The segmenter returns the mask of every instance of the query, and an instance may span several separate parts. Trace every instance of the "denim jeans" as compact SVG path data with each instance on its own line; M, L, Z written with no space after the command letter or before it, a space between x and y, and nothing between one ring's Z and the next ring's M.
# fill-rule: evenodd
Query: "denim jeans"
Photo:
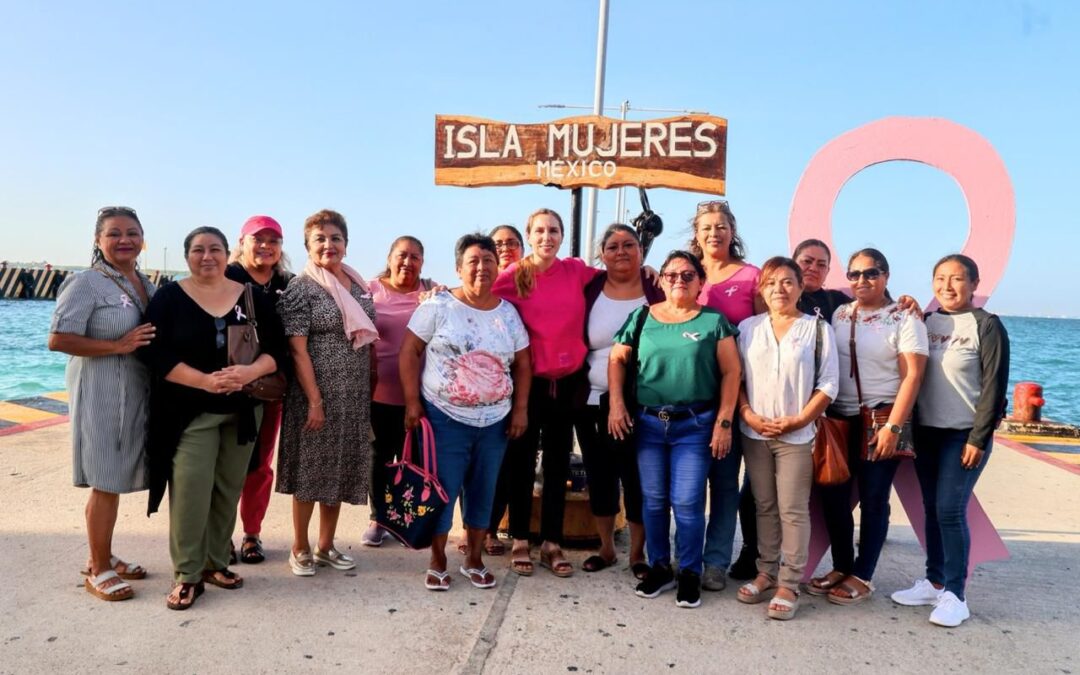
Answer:
M452 527L454 507L458 497L462 493L463 524L472 529L486 529L489 523L496 481L507 445L507 417L487 427L475 427L454 420L428 401L424 401L425 413L432 426L436 444L437 476L450 501L440 515L436 528L436 534L447 534Z
M673 509L677 531L676 542L679 568L701 574L703 565L702 553L705 528L705 486L713 459L709 445L716 416L715 408L683 419L664 421L651 414L639 413L636 418L637 456L643 499L643 519L646 536L646 549L650 564L671 565L670 521ZM672 412L685 409L672 407Z
M970 537L966 514L968 502L975 486L990 456L990 448L984 453L981 463L974 469L965 469L961 464L961 458L971 429L958 430L916 426L916 440L917 454L915 468L921 487L926 517L926 545L927 553L926 576L931 582L941 584L963 601L967 575L970 546Z
M742 436L737 429L733 429L731 451L722 459L712 459L708 477L710 514L706 531L703 556L705 565L726 570L731 563L736 522L740 502L739 473L742 454Z
M901 460L897 459L870 461L864 458L861 449L861 437L863 426L860 415L849 417L837 417L849 423L848 462L852 476L846 483L833 486L819 486L819 492L832 550L833 569L846 574L852 574L866 581L871 581L888 532L890 512L889 500L894 476ZM858 558L855 559L853 542L854 530L851 496L852 485L858 486L861 513Z

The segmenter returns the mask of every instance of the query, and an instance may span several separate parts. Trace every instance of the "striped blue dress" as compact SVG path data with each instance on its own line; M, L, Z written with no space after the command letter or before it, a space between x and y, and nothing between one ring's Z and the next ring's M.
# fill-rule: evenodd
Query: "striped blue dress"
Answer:
M92 487L109 493L128 493L147 489L148 481L145 447L146 443L150 381L148 368L134 354L93 357L71 356L66 369L66 376L73 447L73 484L78 487ZM144 321L141 301L128 280L108 266L100 265L92 269L68 276L59 289L50 332L78 335L94 339L117 340ZM156 289L146 277L139 274L147 294L151 297Z

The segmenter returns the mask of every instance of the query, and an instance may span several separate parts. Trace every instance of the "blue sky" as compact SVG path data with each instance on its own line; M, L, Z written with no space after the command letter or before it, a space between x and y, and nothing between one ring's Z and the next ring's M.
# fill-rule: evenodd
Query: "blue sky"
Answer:
M434 115L464 114L518 122L542 122L564 114L536 107L544 103L592 104L598 1L511 2L315 3L24 3L2 0L0 18L0 258L78 264L88 259L95 210L106 203L137 207L147 229L148 267L158 268L167 246L169 267L179 267L182 236L196 225L214 224L234 236L247 215L266 212L282 221L295 267L305 259L299 233L304 217L323 207L339 209L351 224L350 262L367 275L380 268L392 238L408 232L427 244L426 272L442 281L453 281L452 243L461 233L505 222L521 225L529 212L544 205L568 215L569 192L539 187L454 188L433 185ZM1017 229L1009 266L988 307L1004 314L1080 316L1073 263L1062 252L1080 249L1074 183L1080 138L1074 122L1080 107L1080 4L1068 2L716 2L611 0L605 103L705 110L729 120L728 195L754 263L787 250L787 215L796 184L808 161L823 144L849 129L891 115L944 117L978 131L997 149L1011 175L1017 202ZM838 258L864 245L877 245L893 263L892 289L928 300L931 262L962 245L968 219L961 191L948 175L923 165L894 162L869 168L846 184L832 216ZM684 243L697 194L657 189L649 197L667 226L649 261ZM614 192L600 195L598 224L614 220Z

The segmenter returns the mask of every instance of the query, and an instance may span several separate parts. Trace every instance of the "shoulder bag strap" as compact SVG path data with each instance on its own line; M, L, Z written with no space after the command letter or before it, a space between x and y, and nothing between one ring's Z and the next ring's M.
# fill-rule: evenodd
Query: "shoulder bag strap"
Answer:
M106 278L113 282L122 292L124 295L129 297L141 313L145 313L146 309L143 305L140 297L139 297L137 291L134 295L125 288L123 286L118 279L99 268L94 268ZM142 283L141 278L138 282Z
M815 389L818 378L818 374L820 370L821 356L823 348L823 326L824 320L819 317L816 320L816 331L815 346L814 377Z
M863 400L856 354L856 332L857 310L857 305L852 303L851 326L849 345L851 365L850 374L855 380L859 405L861 408L863 405Z

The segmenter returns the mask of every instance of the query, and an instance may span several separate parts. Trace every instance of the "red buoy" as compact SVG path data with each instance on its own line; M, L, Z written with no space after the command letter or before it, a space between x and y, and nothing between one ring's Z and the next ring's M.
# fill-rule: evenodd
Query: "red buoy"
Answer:
M1014 389L1012 420L1020 422L1037 422L1041 420L1041 409L1045 404L1042 385L1032 382L1018 382Z

